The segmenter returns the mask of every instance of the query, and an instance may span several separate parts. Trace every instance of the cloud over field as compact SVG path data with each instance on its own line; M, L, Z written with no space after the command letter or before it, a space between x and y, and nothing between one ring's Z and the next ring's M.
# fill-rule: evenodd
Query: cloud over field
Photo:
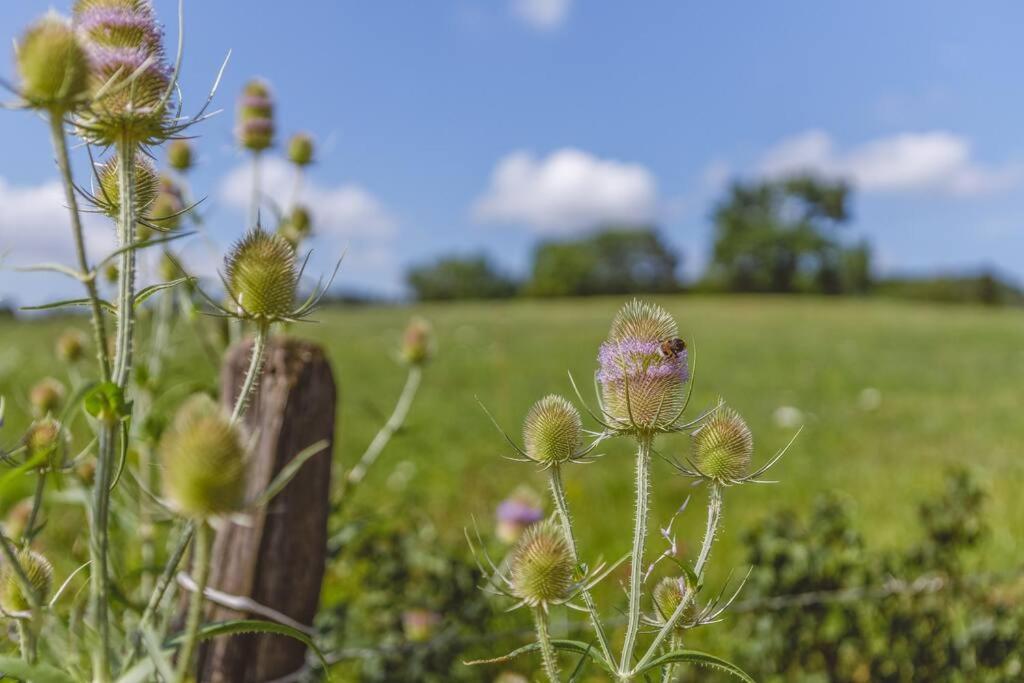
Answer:
M655 176L645 167L639 164L599 158L587 152L570 148L562 148L541 159L526 151L516 151L502 158L493 170L489 186L473 207L474 218L481 223L523 224L538 233L563 234L611 222L635 223L653 220L656 216L658 200Z
M533 28L546 31L554 30L563 24L567 18L573 0L512 0L511 8L516 17Z

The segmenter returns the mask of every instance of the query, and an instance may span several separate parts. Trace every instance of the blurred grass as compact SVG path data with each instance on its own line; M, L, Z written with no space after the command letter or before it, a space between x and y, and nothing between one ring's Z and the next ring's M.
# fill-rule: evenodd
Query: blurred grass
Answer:
M1024 320L1018 310L936 306L871 300L751 297L669 297L656 299L678 318L683 334L694 343L698 362L692 414L723 396L747 417L755 433L758 460L766 458L788 441L794 429L775 426L772 415L782 405L802 410L807 427L773 474L781 483L726 491L725 528L710 564L718 578L742 560L741 534L756 519L781 506L807 508L819 493L839 490L857 504L858 521L873 545L892 546L917 536L916 504L939 488L944 466L963 462L975 468L991 492L990 513L994 531L984 563L993 569L1005 568L1020 557L1017 541L1024 533L1024 420L1020 418L1024 357ZM529 466L503 459L503 442L477 404L477 398L517 437L521 418L534 400L551 391L572 396L566 373L571 369L588 401L597 348L621 298L333 309L320 312L320 324L293 328L290 332L325 344L341 387L338 463L351 466L387 416L405 378L395 359L398 340L410 313L420 314L433 322L439 347L408 421L357 495L360 510L398 512L414 505L425 509L452 544L462 544L462 529L476 519L484 530L490 528L494 506L522 481L543 491L544 478ZM632 448L626 443L611 443L598 463L571 468L565 475L583 551L589 559L617 557L628 550L632 510ZM8 423L0 436L9 445L25 424L25 395L32 382L47 373L66 380L51 351L57 335L69 325L83 326L84 320L49 319L29 322L0 321L0 394L8 397ZM658 461L654 477L654 524L663 525L690 492L696 497L677 527L684 550L693 553L701 538L703 494ZM217 379L195 343L185 335L173 346L173 373L211 388ZM666 455L687 453L686 436L662 437L656 446ZM880 392L878 409L866 410L859 399L866 388ZM661 542L652 528L651 552L661 552Z

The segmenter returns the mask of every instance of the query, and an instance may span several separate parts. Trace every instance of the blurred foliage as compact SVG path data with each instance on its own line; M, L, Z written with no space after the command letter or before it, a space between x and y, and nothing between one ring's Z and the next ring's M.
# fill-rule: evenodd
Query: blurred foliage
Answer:
M516 293L517 285L512 279L500 273L487 257L480 255L465 257L454 256L443 257L434 263L414 267L407 273L407 283L413 290L419 300L486 299L510 297Z
M1024 290L993 272L988 271L975 275L954 275L914 278L888 278L879 282L876 288L877 293L881 295L909 299L950 303L980 303L988 305L1019 305L1024 303Z
M754 568L743 594L743 601L841 591L843 600L813 599L776 610L754 610L738 615L730 636L738 659L756 679L765 683L798 682L886 683L935 682L1007 683L1024 678L1024 584L1020 576L1008 581L990 580L971 569L971 552L980 550L987 532L983 516L984 492L964 470L950 472L942 495L919 506L923 539L895 553L872 552L852 523L850 506L833 495L820 499L806 522L789 512L776 513L745 534L749 562ZM908 584L893 583L896 576Z

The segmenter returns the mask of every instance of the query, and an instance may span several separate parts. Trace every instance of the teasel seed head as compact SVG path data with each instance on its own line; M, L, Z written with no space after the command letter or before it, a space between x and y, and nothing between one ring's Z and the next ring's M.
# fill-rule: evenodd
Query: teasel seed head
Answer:
M48 598L52 587L53 569L49 561L41 554L28 549L23 549L17 553L18 562L23 570L29 583L39 601L44 604ZM2 585L0 592L0 605L6 613L16 613L29 611L31 607L31 602L25 594L15 570L9 563L4 563L0 578Z
M174 181L166 176L160 176L158 183L158 190L154 200L149 207L147 217L149 221L160 229L169 231L177 228L181 225L182 212L185 206L180 190Z
M225 260L226 272L226 281L235 304L240 307L239 316L270 322L289 316L293 306L298 283L298 273L294 250L283 237L258 227L252 230L234 245Z
M600 384L604 410L613 421L624 429L651 432L667 429L683 407L685 383L689 377L686 346L678 337L678 328L673 318L663 308L650 303L633 300L621 309L614 320L607 340L601 345L598 357L599 367L597 378Z
M62 433L61 424L51 416L47 415L32 422L23 439L27 461L39 458L38 468L46 468L50 463L53 455L61 445Z
M547 521L532 526L524 533L513 552L510 567L510 581L513 594L530 605L545 605L562 601L569 598L573 587L575 566L570 548L560 527Z
M304 167L312 163L314 155L314 143L312 138L309 134L303 133L296 133L290 139L288 145L288 157L291 162L297 166Z
M653 601L659 616L663 621L667 621L673 614L681 602L687 590L686 581L683 577L664 577L656 586L653 592ZM675 629L680 632L696 621L698 612L695 601L691 599L685 609L681 618L677 622Z
M255 152L260 152L272 146L275 132L274 119L274 105L269 86L263 81L259 79L253 79L244 86L242 95L238 103L237 128L238 140L242 147Z
M433 344L432 329L430 323L426 320L417 316L410 320L403 334L401 353L402 360L409 365L420 366L426 363L431 357Z
M120 203L119 156L113 156L101 165L97 173L99 188L94 194L97 206L108 216L115 219L119 217ZM159 187L159 179L155 168L146 156L138 153L135 158L133 172L135 209L137 215L145 215L157 196Z
M168 144L167 151L167 155L168 165L173 169L182 173L189 171L193 167L194 161L192 147L188 140L182 139L175 139Z
M179 410L173 422L163 435L160 445L160 457L164 472L163 486L165 495L175 509L185 516L204 519L241 510L245 501L246 457L240 434L213 400L204 395L197 395L187 400Z
M279 228L279 233L291 244L293 248L297 248L302 241L310 235L311 231L311 219L309 210L304 206L300 205L296 205L291 211L288 216L281 224Z
M34 416L43 417L58 410L63 402L65 394L65 388L59 381L51 377L47 377L40 381L31 388L29 395L29 400Z
M547 465L556 465L572 459L581 451L583 444L583 430L581 417L577 409L564 397L552 394L543 398L532 406L525 419L523 429L524 449L527 456L537 462Z
M56 355L59 360L65 363L72 364L76 363L83 358L85 347L85 337L80 331L73 329L69 329L60 336L57 341L55 347Z
M738 480L747 475L751 462L753 451L753 436L747 424L737 412L725 406L721 406L692 436L693 454L694 464L700 472L711 479L728 482Z
M88 79L88 61L85 51L69 21L55 13L49 13L29 28L18 43L16 57L17 67L21 80L21 94L31 106L48 109L60 114L74 109L83 101Z

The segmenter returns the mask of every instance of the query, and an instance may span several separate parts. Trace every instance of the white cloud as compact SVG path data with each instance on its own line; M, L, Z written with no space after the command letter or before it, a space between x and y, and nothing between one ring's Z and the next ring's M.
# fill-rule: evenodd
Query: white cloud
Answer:
M493 171L489 187L473 207L474 218L481 222L512 224L523 224L540 233L567 233L607 223L639 223L654 220L657 208L657 193L656 182L651 172L642 165L598 158L584 151L566 148L554 152L542 160L525 151L513 152L500 160Z
M807 171L849 178L860 189L867 192L930 192L955 196L975 196L1012 188L1024 178L1024 169L1017 165L985 166L973 158L970 140L946 131L900 134L869 141L844 151L839 150L830 136L822 130L811 130L785 140L767 152L758 167L763 175L777 176Z
M532 27L539 30L554 30L564 23L568 16L573 0L512 0L512 11L518 18Z

